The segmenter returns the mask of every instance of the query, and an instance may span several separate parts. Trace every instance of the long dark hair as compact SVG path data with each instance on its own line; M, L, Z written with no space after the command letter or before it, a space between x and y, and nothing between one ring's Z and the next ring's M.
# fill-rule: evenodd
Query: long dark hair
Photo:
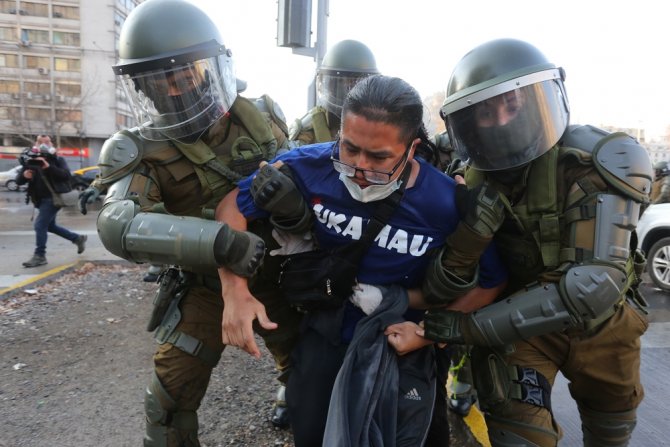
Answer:
M400 78L381 75L372 75L360 80L350 91L344 101L342 113L342 118L349 112L363 117L370 121L379 122L395 126L399 129L400 137L407 145L417 137L422 140L416 150L419 155L430 161L436 148L429 140L423 121L423 113L424 107L419 94L415 88Z

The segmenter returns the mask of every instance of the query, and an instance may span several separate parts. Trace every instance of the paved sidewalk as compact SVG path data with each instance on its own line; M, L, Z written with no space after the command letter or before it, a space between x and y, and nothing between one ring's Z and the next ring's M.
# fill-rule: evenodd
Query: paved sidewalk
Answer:
M33 206L24 204L25 193L4 193L0 195L0 213L1 217L0 222L0 296L34 282L46 280L51 275L68 269L81 262L99 261L104 262L123 261L106 250L99 239L96 228L96 218L101 204L97 202L86 216L80 214L75 205L77 196L75 192L64 195L69 204L58 213L56 221L59 225L79 234L88 235L85 252L78 255L76 246L69 241L53 234L48 235L46 256L48 264L32 268L26 268L21 265L33 255L35 244L35 234L32 226Z

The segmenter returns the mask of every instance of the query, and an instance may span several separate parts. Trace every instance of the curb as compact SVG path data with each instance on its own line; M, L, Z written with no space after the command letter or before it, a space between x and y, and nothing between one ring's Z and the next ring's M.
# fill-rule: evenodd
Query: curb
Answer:
M473 405L468 415L463 419L472 434L481 447L492 447L489 441L487 427L483 415L477 406Z
M96 261L86 260L82 260L76 262L59 266L42 273L36 275L32 277L0 290L0 300L8 298L28 286L39 286L46 283L57 275L61 275L77 269L86 264L103 265L123 264L128 263L128 261L122 260L102 260Z

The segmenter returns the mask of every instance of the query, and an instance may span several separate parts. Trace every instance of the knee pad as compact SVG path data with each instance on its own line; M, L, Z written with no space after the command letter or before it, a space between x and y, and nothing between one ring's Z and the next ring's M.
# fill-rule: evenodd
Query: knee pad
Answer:
M557 446L559 438L559 433L555 431L520 422L497 417L487 414L485 419L488 431L489 440L492 447L553 447Z
M636 409L623 412L615 412L615 413L595 411L587 408L582 405L578 405L582 426L584 447L624 447L628 445L631 436L636 424Z
M175 401L169 395L165 389L154 371L152 375L151 381L147 387L145 393L145 413L148 423L153 424L167 425L169 421L169 413L176 410L177 406Z
M200 446L197 439L198 425L197 415L195 411L179 411L177 404L167 392L154 371L150 384L146 389L145 400L146 431L144 442L144 447L166 447L173 444L172 440L178 440L178 445L189 446Z

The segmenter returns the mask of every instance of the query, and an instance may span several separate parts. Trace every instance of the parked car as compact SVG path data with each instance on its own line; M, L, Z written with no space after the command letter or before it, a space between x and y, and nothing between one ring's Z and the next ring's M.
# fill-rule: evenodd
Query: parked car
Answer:
M637 227L637 235L640 248L644 251L647 257L647 271L654 284L659 288L666 291L670 291L670 203L650 205L644 212L639 221Z
M0 184L6 187L10 191L16 191L25 190L27 187L27 185L23 185L21 186L17 185L16 178L21 169L20 164L6 171L0 172Z
M85 190L100 172L99 166L89 166L91 167L86 167L73 171L71 180L72 188L76 190L81 191Z

